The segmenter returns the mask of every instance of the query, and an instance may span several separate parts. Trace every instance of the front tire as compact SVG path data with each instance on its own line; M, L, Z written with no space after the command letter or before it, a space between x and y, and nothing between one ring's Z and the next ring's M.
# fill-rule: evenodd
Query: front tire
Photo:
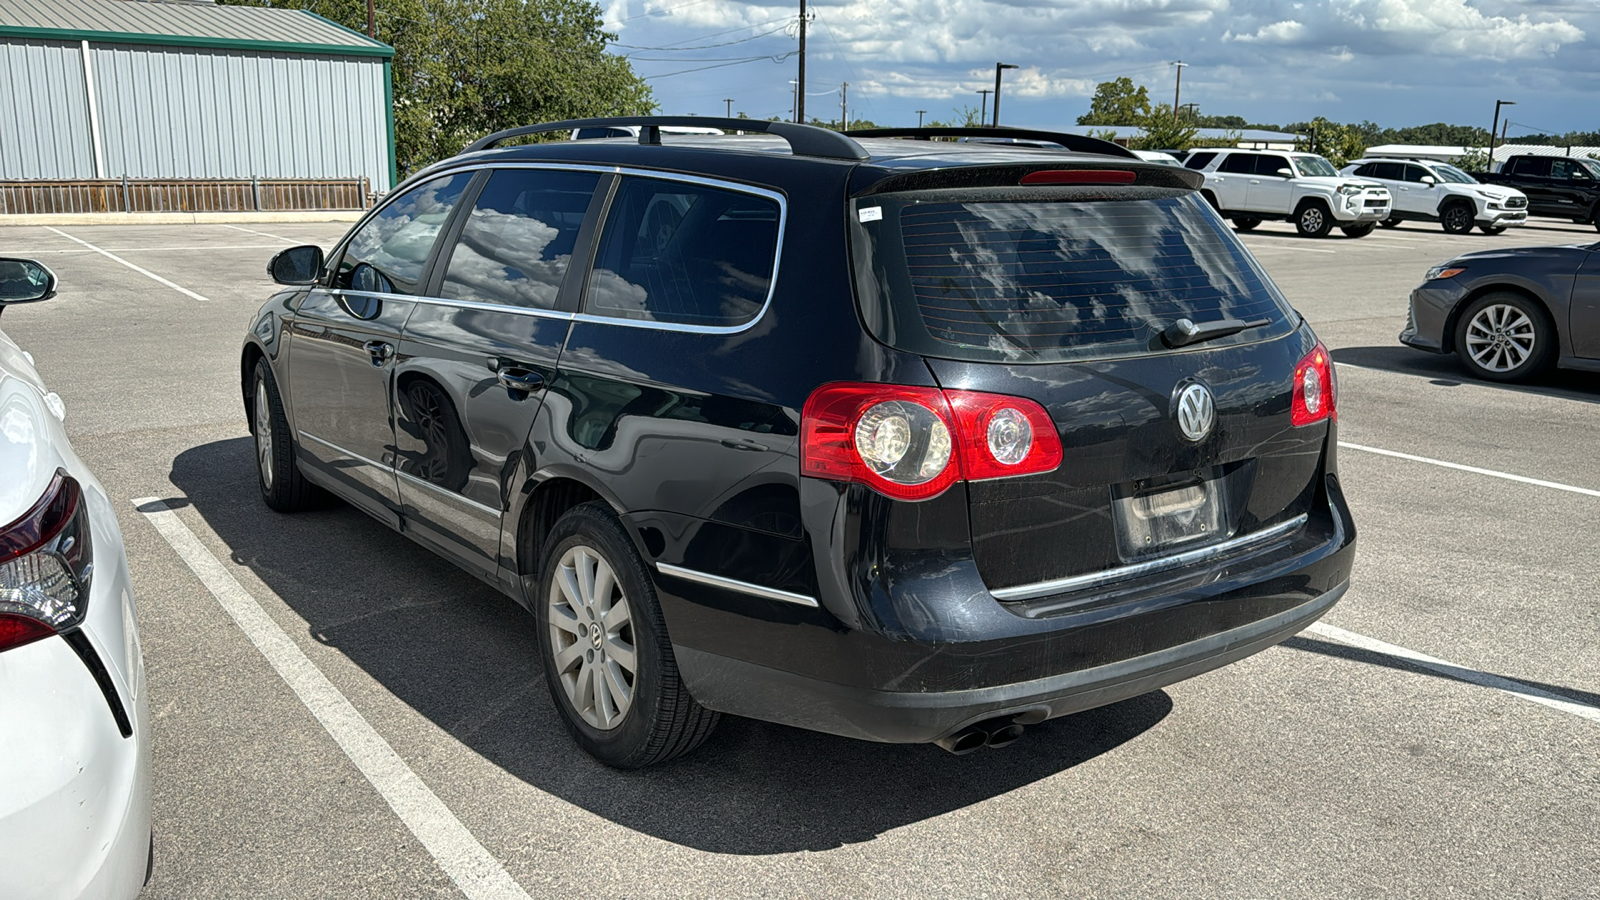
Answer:
M1256 217L1240 216L1233 219L1234 228L1238 231L1251 231L1260 225L1263 220Z
M576 506L555 523L546 541L538 572L543 586L537 598L536 615L542 661L551 696L569 733L584 751L606 765L623 769L639 769L686 753L705 742L720 715L701 706L687 692L679 675L651 577L619 522L604 503L592 502Z
M1359 238L1364 237L1371 233L1376 228L1376 223L1369 222L1350 226L1341 226L1341 231L1350 238Z
M1471 206L1461 203L1453 203L1442 210L1440 214L1440 221L1442 229L1447 233L1457 235L1470 233L1474 226L1474 210Z
M1477 377L1502 382L1522 381L1535 377L1548 366L1554 349L1555 330L1542 307L1522 294L1507 292L1495 292L1479 298L1463 311L1457 324L1456 347L1458 358Z
M1333 219L1331 213L1326 206L1319 202L1312 201L1302 206L1295 216L1295 224L1298 232L1301 236L1319 238L1325 237L1330 231L1333 225Z
M305 479L298 467L280 395L268 361L263 357L257 361L251 384L253 411L252 427L259 486L263 500L273 510L284 513L298 512L316 506L322 498L320 489Z

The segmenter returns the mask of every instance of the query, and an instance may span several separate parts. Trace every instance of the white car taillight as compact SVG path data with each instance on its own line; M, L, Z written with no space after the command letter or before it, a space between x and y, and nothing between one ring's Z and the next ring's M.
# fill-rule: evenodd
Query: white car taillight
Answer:
M74 628L83 621L92 566L91 540L87 513L78 481L59 471L42 497L22 518L0 528L0 652Z

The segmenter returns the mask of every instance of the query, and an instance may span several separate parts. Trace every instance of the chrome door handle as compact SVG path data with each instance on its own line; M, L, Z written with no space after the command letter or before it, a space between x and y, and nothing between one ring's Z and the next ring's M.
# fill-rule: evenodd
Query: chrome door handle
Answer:
M497 378L499 383L508 390L529 393L542 390L545 384L544 377L538 372L522 368L508 366L497 369Z
M1259 184L1261 183L1259 179L1252 179L1248 182L1251 184Z
M362 346L368 352L375 367L382 367L394 356L394 348L391 344L381 341L369 341Z

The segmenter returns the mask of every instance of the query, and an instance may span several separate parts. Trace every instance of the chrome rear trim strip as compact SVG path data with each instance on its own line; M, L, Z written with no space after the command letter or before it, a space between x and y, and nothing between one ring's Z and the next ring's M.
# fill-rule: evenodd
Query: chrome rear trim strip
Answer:
M1302 528L1308 520L1308 516L1303 514L1279 525L1223 542L1157 559L1093 573L1014 587L992 590L991 594L1000 601L1018 601L1088 589L1120 581L1182 567L1216 557L1246 550L1280 539Z
M663 563L655 563L658 571L696 583L730 590L768 599L792 603L813 608L819 607L817 600L813 597L776 589Z

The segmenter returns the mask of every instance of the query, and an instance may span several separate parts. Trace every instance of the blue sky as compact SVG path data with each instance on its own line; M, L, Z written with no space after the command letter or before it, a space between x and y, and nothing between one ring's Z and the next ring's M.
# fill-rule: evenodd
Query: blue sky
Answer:
M1038 127L1072 124L1085 110L1097 82L1125 75L1149 88L1153 99L1172 101L1175 60L1184 60L1182 101L1199 103L1201 112L1282 124L1321 115L1336 121L1371 120L1387 127L1445 122L1489 126L1496 99L1513 100L1511 132L1600 130L1600 3L1595 0L834 0L810 6L815 14L808 36L807 113L837 119L840 82L849 82L850 113L887 124L915 124L918 108L947 121L955 107L980 104L979 88L991 88L996 60L1022 66L1006 73L1002 123ZM606 24L654 90L663 114L721 115L728 97L734 110L760 117L790 114L798 3L739 3L728 0L602 0Z

